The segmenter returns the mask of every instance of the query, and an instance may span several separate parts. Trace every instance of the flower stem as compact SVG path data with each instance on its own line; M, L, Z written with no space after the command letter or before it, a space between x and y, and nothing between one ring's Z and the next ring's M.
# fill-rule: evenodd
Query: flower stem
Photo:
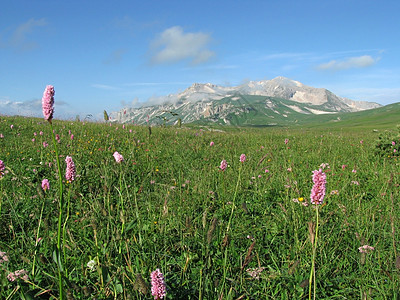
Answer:
M63 284L62 271L60 255L61 255L61 242L62 220L63 198L63 188L62 175L58 152L57 143L55 139L55 135L54 135L52 123L50 121L50 125L53 143L55 152L58 171L59 183L59 213L58 222L57 245L57 254L56 256L58 268L59 293L59 299L61 300L64 298L63 295Z
M309 280L309 300L311 300L311 296L312 282L314 282L313 289L313 299L315 300L316 298L316 289L315 270L315 264L316 252L318 237L319 217L319 205L316 205L316 223L315 236L312 254L312 263ZM314 281L313 279L314 277Z

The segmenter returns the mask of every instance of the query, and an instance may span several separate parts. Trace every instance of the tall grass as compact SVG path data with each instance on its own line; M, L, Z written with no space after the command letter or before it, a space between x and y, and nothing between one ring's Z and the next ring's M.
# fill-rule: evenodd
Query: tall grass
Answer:
M317 299L395 299L399 297L400 283L399 230L399 162L396 157L380 157L375 154L376 132L362 130L341 132L331 132L324 130L251 129L216 132L195 128L152 128L151 136L147 127L128 125L89 123L53 120L53 127L60 140L57 145L61 171L65 169L65 156L73 156L78 176L72 184L68 184L69 216L63 215L64 234L62 240L65 299L152 299L150 292L150 272L159 268L164 275L167 286L167 299L309 299L309 277L314 256ZM0 181L0 252L6 253L8 261L0 261L0 299L19 297L45 299L60 297L58 266L53 259L53 246L57 240L59 203L55 201L66 181L58 172L54 148L42 146L44 141L51 145L51 133L45 129L46 123L39 119L12 117L2 117L0 121L0 158L7 167ZM314 255L308 226L315 221L315 211L310 203L311 174L323 164L327 179L327 193L323 204L319 208L318 246ZM29 276L11 281L6 276L22 268ZM46 177L50 182L50 190L43 192L39 183ZM124 161L118 164L113 157L115 150L124 155ZM226 159L228 167L224 172L218 168L222 159ZM359 247L366 245L373 247L372 251L360 252ZM239 159L241 153L246 153L247 160L242 164ZM33 136L41 131L45 134Z

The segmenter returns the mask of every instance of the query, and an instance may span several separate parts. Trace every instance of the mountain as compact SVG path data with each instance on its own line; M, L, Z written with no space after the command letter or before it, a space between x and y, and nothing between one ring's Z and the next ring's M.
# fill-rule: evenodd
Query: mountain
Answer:
M361 101L356 101L340 97L323 88L314 88L284 77L278 77L271 80L251 81L241 85L233 87L218 86L210 83L203 84L195 83L182 92L158 98L157 101L162 104L137 108L125 108L118 112L111 113L112 120L121 123L127 123L144 124L148 121L152 124L197 123L205 124L210 123L253 126L262 125L279 125L300 121L305 115L332 114L340 112L354 112L381 107L376 103Z

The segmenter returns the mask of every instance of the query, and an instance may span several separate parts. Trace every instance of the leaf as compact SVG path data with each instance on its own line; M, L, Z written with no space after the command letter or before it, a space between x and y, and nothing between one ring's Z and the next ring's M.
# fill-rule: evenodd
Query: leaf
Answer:
M53 260L57 265L60 271L63 272L63 266L61 258L59 249L55 248L53 251L53 256L52 254Z

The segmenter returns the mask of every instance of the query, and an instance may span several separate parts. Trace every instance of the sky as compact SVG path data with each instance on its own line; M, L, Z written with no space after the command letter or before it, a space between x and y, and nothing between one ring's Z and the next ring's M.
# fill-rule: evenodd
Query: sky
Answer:
M220 0L141 1L131 0L102 1L14 0L2 3L0 11L0 115L42 116L41 99L46 85L53 85L55 89L55 118L68 119L76 116L102 119L104 110L110 113L128 107L144 105L158 97L181 92L195 83L210 83L226 86L235 86L250 81L267 80L282 76L298 81L306 85L330 90L337 95L355 100L372 101L384 105L400 101L400 0L364 0L262 0Z

